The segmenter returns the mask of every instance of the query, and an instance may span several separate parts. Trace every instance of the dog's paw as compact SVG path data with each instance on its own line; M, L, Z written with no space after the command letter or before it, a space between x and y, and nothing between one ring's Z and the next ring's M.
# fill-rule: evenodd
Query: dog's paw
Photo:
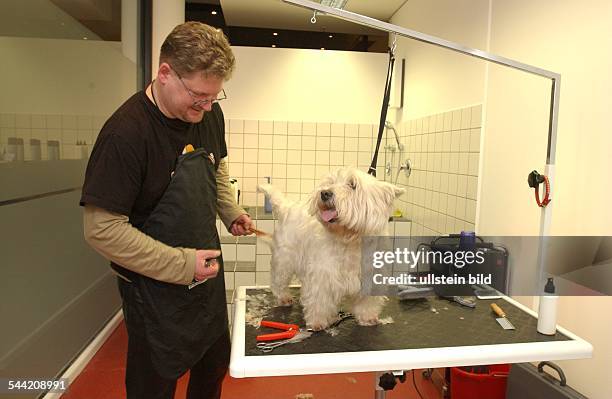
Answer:
M324 325L320 324L313 324L315 325L308 326L310 330L315 331L321 331L325 330L326 327Z
M326 317L322 315L318 315L314 316L310 315L305 315L305 319L307 327L311 330L316 331L321 331L329 328L331 324L337 320L336 316L330 317Z
M270 193L272 189L272 185L270 184L261 184L257 185L257 190L258 192L262 192L268 194Z
M313 331L322 331L326 329L329 325L329 323L319 322L315 322L311 323L307 323L308 330L309 329Z
M379 324L379 320L378 315L363 315L361 316L357 316L356 319L358 324L362 326L371 326Z
M292 296L288 295L281 295L278 299L278 305L281 306L292 306L293 304L293 300Z

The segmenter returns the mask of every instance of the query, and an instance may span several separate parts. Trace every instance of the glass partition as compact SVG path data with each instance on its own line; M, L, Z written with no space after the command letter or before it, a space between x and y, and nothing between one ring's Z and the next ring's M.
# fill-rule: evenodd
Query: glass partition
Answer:
M51 378L59 374L64 368L119 309L120 303L114 279L104 259L95 253L83 240L82 213L78 203L88 157L101 127L114 110L141 87L142 78L140 14L144 0L102 0L79 2L60 0L5 0L0 3L0 74L4 77L0 103L0 284L2 328L0 343L0 378L26 377Z

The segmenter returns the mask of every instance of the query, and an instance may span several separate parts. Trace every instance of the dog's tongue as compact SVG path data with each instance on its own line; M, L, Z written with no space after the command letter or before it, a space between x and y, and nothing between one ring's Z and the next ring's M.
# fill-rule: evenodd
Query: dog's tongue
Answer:
M325 210L322 210L320 213L321 219L325 221L326 222L328 222L333 219L337 217L338 215L337 211L334 209L329 209Z

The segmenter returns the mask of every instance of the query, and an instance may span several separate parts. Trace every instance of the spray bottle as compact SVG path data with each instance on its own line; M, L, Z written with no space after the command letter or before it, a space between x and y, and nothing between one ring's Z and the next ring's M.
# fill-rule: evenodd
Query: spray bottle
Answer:
M555 295L555 287L553 282L553 278L548 278L544 291L546 294L540 297L538 317L537 330L539 333L547 335L554 335L556 331L557 305L559 296Z

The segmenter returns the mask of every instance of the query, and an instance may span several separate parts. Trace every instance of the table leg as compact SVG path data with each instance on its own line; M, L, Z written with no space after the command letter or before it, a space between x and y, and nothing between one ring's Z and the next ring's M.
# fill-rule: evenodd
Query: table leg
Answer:
M375 394L374 399L385 399L386 397L386 391L379 385L382 375L386 373L384 372L380 372L376 371L374 376Z

